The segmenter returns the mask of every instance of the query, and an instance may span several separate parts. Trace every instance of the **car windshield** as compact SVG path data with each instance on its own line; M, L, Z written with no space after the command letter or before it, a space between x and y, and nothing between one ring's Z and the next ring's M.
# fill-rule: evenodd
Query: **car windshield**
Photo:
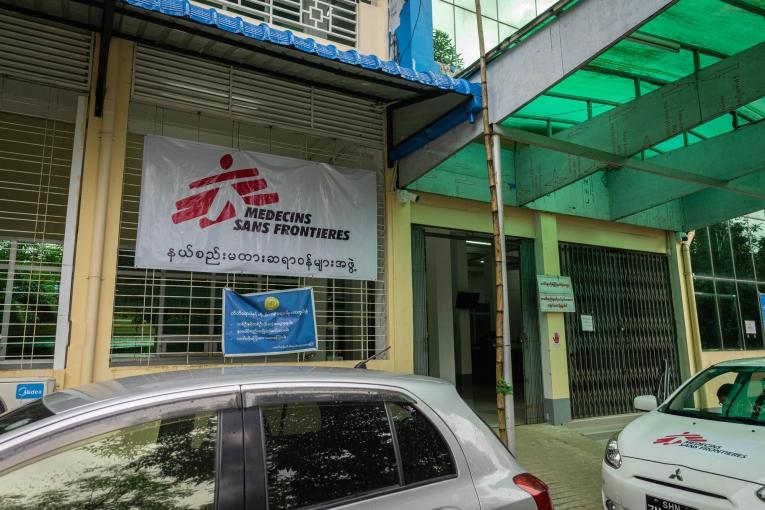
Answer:
M665 405L660 410L667 413L720 421L726 421L760 425L765 425L765 367L712 367L702 373L693 380Z
M52 416L54 413L46 407L42 400L38 400L11 411L5 414L0 416L0 435L36 421Z

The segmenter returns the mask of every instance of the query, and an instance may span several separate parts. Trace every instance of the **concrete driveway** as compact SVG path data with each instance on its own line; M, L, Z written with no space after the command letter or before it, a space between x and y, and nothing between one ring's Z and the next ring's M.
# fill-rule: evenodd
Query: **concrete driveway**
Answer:
M521 463L528 471L544 481L549 486L554 504L555 510L602 510L600 495L600 473L601 461L607 439L594 440L566 427L538 424L540 425L522 425L517 427L518 456Z
M640 415L636 414L630 414L577 420L563 426L554 426L545 424L517 426L518 459L527 470L548 484L556 510L602 510L600 469L606 443L610 437Z

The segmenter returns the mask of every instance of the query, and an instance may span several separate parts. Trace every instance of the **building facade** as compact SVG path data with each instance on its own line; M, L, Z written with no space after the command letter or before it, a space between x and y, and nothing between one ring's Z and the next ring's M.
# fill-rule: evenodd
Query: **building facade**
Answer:
M87 26L88 12L58 10L40 12L0 3L0 32L17 35L1 49L14 57L0 62L0 177L2 181L0 241L4 295L0 356L3 377L51 376L62 387L138 374L235 363L292 363L348 367L389 346L389 353L369 363L371 368L426 374L451 380L474 405L493 400L493 282L489 211L483 148L474 144L406 184L407 166L398 149L457 110L475 120L475 94L457 91L468 82L409 70L434 67L420 57L422 38L407 42L400 29L417 25L415 12L431 13L423 26L448 32L469 65L476 53L463 45L471 10L467 4L437 0L414 12L420 2L317 2L314 11L261 13L232 1L215 1L217 11L200 7L200 20L187 11L166 9L157 1L119 1L112 35ZM508 238L510 338L519 421L562 423L577 418L630 412L633 396L652 392L665 378L675 385L718 357L700 349L698 328L704 347L725 346L721 331L728 326L720 314L714 328L701 320L696 329L691 284L699 307L726 308L730 296L748 292L757 285L758 258L750 252L751 274L733 262L730 276L711 250L710 271L704 274L699 249L717 227L699 227L691 249L695 267L693 279L680 226L667 211L624 222L609 213L604 176L595 176L558 196L522 201L523 181L508 177L506 184L505 233ZM134 264L145 138L148 134L371 171L377 175L377 277L369 280L141 269ZM315 353L232 360L221 353L221 289L251 292L312 286L316 296L319 348ZM550 2L531 1L506 10L502 1L484 11L497 43L552 12ZM575 313L539 313L536 276L570 276L575 289ZM527 110L513 119L514 125L555 135L576 123ZM281 27L258 37L215 18L215 11ZM589 121L616 107L615 100L568 98ZM507 175L518 171L515 149L503 141L501 156ZM762 344L762 325L751 339L740 321L736 347ZM631 99L660 87L656 83L639 84ZM397 51L400 67L384 62ZM716 289L710 306L704 284ZM562 92L543 98L563 101Z
M761 356L765 354L765 344L763 340L763 319L760 295L765 289L765 254L762 240L765 218L761 210L751 214L697 230L691 245L691 254L694 288L702 358L705 364L738 357Z

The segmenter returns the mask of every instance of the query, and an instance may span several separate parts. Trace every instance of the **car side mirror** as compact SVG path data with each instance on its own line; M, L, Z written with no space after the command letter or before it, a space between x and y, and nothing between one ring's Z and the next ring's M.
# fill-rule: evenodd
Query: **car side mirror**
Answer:
M635 397L633 404L634 408L639 411L650 411L654 410L658 407L658 403L656 397L652 395L643 395Z

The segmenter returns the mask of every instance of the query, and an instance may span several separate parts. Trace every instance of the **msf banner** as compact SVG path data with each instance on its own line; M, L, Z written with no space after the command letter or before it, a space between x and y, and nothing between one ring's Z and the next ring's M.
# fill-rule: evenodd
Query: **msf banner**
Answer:
M376 174L371 171L338 167L327 164L237 150L157 136L145 136L141 190L135 267L189 271L223 272L372 280L377 278L377 211Z
M313 289L309 288L298 289L241 295L229 289L224 289L223 300L223 356L273 355L317 350L317 333L314 309Z

